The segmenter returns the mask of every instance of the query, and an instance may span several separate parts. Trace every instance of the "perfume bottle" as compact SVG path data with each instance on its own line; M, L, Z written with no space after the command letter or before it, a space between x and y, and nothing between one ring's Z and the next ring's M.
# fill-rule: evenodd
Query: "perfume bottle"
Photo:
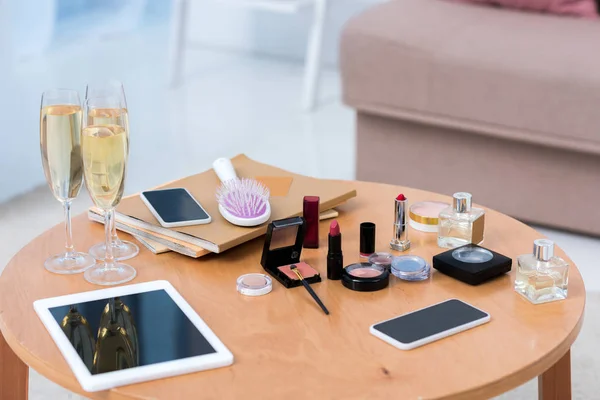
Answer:
M444 248L453 248L469 244L479 244L483 242L484 236L485 210L477 208L472 208L472 195L464 192L458 192L453 195L453 205L441 211L438 220L438 246Z
M533 303L536 304L566 299L567 295L568 279L568 263L559 257L554 256L554 243L546 239L539 239L534 241L533 254L526 254L518 257L518 265L515 283L515 290Z

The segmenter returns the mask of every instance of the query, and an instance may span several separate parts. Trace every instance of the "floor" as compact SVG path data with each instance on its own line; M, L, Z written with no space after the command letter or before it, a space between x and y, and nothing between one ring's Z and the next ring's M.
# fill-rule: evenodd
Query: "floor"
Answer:
M126 83L131 119L131 155L126 192L130 193L209 168L215 158L243 152L252 157L303 174L326 178L350 179L354 177L354 119L352 111L340 103L339 77L335 71L326 71L323 77L319 110L312 114L302 113L300 106L302 71L301 65L199 48L189 52L186 84L176 90L168 90L164 76L166 67L159 62L163 50L158 46L144 52L145 59L129 68L130 73L122 78ZM595 256L600 247L600 239L592 238L544 229L539 230L555 240L570 256L581 270L588 292L588 315L582 334L573 349L573 378L575 399L597 398L600 356L590 352L600 336L600 322L590 317L600 312L600 273ZM40 187L0 206L0 265L4 265L17 250L44 230L61 221L62 215L60 206L51 196L47 187ZM31 399L67 399L71 395L32 371ZM108 54L134 48L139 38L133 36L127 44L122 41L105 42L98 51ZM527 399L535 397L535 380L503 396L502 399ZM91 203L83 191L74 204L75 212L83 212ZM60 58L48 61L60 65Z

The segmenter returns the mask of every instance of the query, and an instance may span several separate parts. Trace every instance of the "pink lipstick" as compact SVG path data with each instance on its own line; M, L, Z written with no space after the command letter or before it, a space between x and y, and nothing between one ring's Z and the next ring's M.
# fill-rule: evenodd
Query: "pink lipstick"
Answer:
M330 231L328 237L327 271L327 277L331 280L337 280L341 279L343 270L343 256L341 242L342 237L339 224L336 219L330 223Z

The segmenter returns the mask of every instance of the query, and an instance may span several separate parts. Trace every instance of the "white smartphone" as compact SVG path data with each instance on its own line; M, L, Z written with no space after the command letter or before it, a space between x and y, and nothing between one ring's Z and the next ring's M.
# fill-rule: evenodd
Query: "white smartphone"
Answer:
M490 321L490 315L485 312L457 299L451 299L446 301L372 325L369 330L373 335L402 350L409 350L475 327Z
M167 228L206 224L211 223L211 217L194 197L184 188L172 188L168 189L145 191L140 194L141 199L146 205L162 226Z

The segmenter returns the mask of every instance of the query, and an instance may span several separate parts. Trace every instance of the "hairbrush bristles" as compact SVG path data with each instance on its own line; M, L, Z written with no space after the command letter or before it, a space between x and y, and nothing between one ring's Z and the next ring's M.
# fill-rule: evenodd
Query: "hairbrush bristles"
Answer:
M223 182L217 190L216 195L217 202L232 215L239 218L255 218L265 214L267 211L268 202L270 194L269 190L265 185L254 179L242 178L237 178Z

